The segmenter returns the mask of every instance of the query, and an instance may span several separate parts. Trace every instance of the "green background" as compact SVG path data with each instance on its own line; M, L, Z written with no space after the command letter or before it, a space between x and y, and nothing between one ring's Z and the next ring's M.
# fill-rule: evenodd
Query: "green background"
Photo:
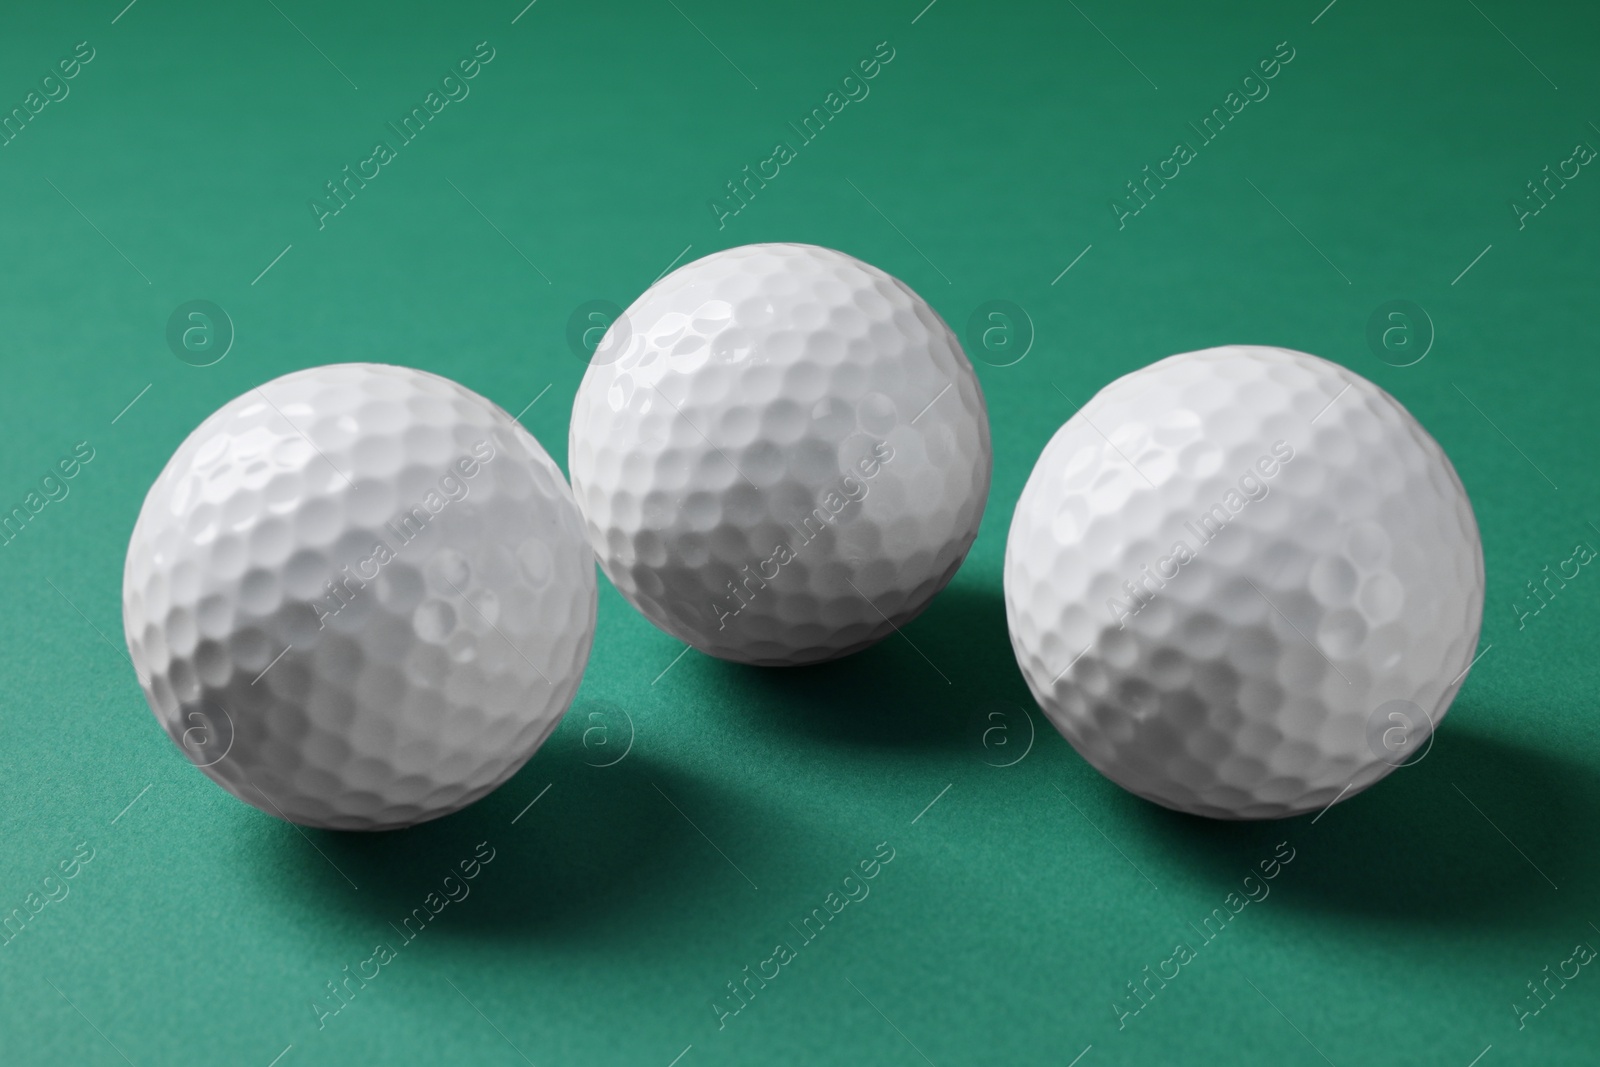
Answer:
M1594 8L1497 0L1190 4L752 3L694 0L585 5L566 0L340 5L111 2L9 9L0 38L0 109L11 109L81 40L96 56L0 155L2 501L9 508L81 440L96 456L1 554L0 912L19 906L81 841L95 856L0 955L0 1061L22 1063L332 1063L741 1064L1560 1064L1600 1059L1600 976L1589 966L1520 1029L1512 1005L1583 940L1600 948L1600 750L1594 700L1600 579L1587 570L1519 628L1518 596L1597 531L1594 315L1600 177L1588 166L1520 229L1510 201L1582 141L1599 146ZM235 801L190 767L155 725L121 649L122 553L145 491L182 437L225 400L291 369L352 359L403 363L450 375L516 413L564 461L568 410L585 365L566 344L568 316L587 300L628 303L668 267L733 244L804 240L845 250L906 279L960 332L988 300L1026 309L973 354L994 422L994 488L979 538L952 587L899 638L836 664L783 673L714 662L654 630L603 581L595 651L573 712L521 774L473 809L409 831L369 836L300 831ZM1008 649L1000 567L1009 515L1039 449L1075 406L1116 376L1174 352L1232 342L1283 344L1336 360L1392 391L1446 447L1474 500L1488 561L1483 653L1426 759L1314 820L1231 826L1173 814L1128 796L1081 761L1034 708ZM495 60L323 230L307 203L483 40ZM471 889L320 1030L309 1002L390 932L482 840L496 852ZM708 204L884 40L895 58L742 212L720 228ZM1108 204L1282 42L1295 59L1121 230ZM1294 862L1123 1029L1111 1005L1284 840ZM895 860L722 1030L711 1004L884 841ZM223 307L237 334L226 359L196 368L168 350L168 316L194 298ZM1396 298L1427 311L1398 335L1427 358L1396 369L1367 344L1368 318Z

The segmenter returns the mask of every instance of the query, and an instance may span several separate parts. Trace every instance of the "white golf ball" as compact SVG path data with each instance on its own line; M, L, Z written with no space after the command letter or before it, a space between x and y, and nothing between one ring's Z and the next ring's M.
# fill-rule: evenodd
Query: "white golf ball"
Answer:
M1169 808L1219 818L1286 818L1354 795L1424 749L1465 676L1477 644L1484 597L1483 559L1475 516L1457 474L1436 442L1396 400L1370 382L1328 361L1282 348L1231 346L1173 356L1110 383L1059 430L1042 453L1016 506L1006 551L1003 583L1012 642L1026 680L1047 716L1086 760L1125 789Z
M807 244L763 244L725 250L684 266L652 286L611 327L592 360L574 402L569 452L574 492L602 567L625 597L661 629L713 656L754 664L794 665L836 658L871 645L915 617L956 572L977 532L990 484L991 446L984 401L971 366L952 332L926 302L892 276L845 254Z
M571 494L558 469L535 439L499 407L451 381L421 371L375 364L345 364L298 371L248 391L208 418L183 442L149 491L130 540L123 585L125 633L131 657L155 716L192 763L235 796L275 816L312 827L369 830L406 826L448 814L482 797L518 770L556 726L578 687L592 642L597 603L593 562Z

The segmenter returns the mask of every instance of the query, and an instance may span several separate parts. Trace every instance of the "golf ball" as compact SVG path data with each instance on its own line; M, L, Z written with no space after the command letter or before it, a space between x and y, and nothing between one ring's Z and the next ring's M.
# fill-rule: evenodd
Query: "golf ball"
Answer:
M147 495L130 540L123 583L124 626L130 656L155 716L187 757L227 791L272 815L313 827L362 830L402 827L448 814L482 797L517 771L558 723L579 684L592 642L597 603L593 562L571 494L558 469L536 440L498 406L452 382L421 371L375 364L345 364L298 371L250 390L211 415L181 444Z
M725 250L688 264L653 285L611 327L597 349L574 402L569 452L574 493L602 567L624 596L661 629L711 655L752 664L795 665L836 658L871 645L915 617L952 578L976 535L990 485L991 447L984 401L973 370L954 335L930 306L899 280L843 253L803 244L761 244Z
M1477 524L1463 486L1438 444L1395 399L1367 380L1312 355L1276 348L1231 346L1172 356L1110 383L1057 431L1031 473L1013 515L1004 564L1005 601L1014 650L1033 695L1057 728L1089 763L1127 790L1169 808L1217 818L1284 818L1353 796L1423 750L1467 673L1477 644L1484 596L1484 569Z

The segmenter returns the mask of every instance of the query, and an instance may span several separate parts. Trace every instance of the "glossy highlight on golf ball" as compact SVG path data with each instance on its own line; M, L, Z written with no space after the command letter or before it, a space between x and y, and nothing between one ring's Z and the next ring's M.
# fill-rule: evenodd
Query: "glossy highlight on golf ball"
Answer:
M601 566L625 597L659 628L711 655L752 664L793 665L829 660L872 645L915 617L952 578L976 535L990 484L991 446L985 404L973 370L954 335L931 307L899 280L843 253L803 244L761 244L725 250L683 266L652 286L616 321L597 349L574 402L569 452L574 493Z
M1276 818L1312 811L1356 794L1423 749L1465 677L1478 641L1484 597L1484 566L1476 519L1459 478L1438 444L1393 397L1360 376L1315 356L1273 347L1229 346L1173 356L1111 382L1058 430L1037 462L1014 512L1004 560L1005 601L1014 650L1033 694L1056 727L1091 764L1122 787L1168 808L1218 818Z
M534 438L498 406L451 381L421 371L376 364L342 364L294 372L250 390L211 415L181 444L148 493L130 540L123 582L124 628L131 658L156 718L185 755L228 792L274 816L312 827L361 830L402 827L448 814L481 798L520 768L558 723L577 689L593 641L597 582L580 518L561 472Z

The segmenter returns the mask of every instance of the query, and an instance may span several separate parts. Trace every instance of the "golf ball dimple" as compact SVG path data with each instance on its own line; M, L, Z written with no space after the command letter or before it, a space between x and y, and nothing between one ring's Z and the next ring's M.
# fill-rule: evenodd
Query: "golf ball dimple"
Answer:
M1369 381L1315 356L1272 347L1232 346L1173 356L1110 383L1054 434L1030 475L1013 515L1004 563L1005 600L1013 647L1033 695L1058 729L1091 764L1127 790L1170 808L1221 819L1294 816L1354 795L1424 749L1466 675L1478 640L1484 597L1483 558L1476 521L1464 489L1440 447L1397 401Z
M915 617L955 573L977 533L990 483L991 447L985 404L975 376L956 338L929 305L898 280L845 254L809 245L765 243L726 250L681 267L651 287L617 320L599 346L574 401L569 452L574 493L601 566L625 597L659 628L711 655L753 664L792 665L832 659L871 645Z
M597 600L593 561L570 490L544 448L502 409L451 381L420 371L376 364L344 364L291 373L245 393L205 420L179 447L148 493L129 542L123 585L124 626L130 655L156 718L188 758L240 800L295 823L333 829L375 830L406 826L454 812L485 795L520 769L558 722L578 687L593 639Z

